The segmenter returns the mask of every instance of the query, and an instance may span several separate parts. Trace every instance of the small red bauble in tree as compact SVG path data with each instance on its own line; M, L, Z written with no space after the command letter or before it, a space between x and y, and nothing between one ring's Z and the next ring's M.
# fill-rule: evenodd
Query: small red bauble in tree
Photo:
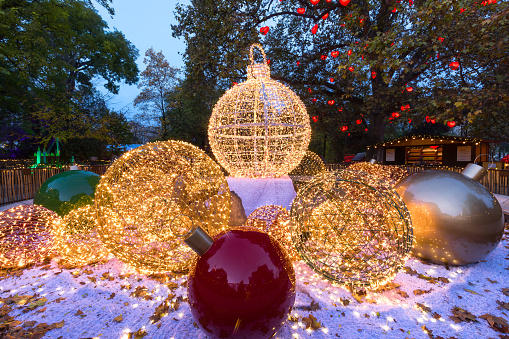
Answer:
M314 98L310 100L314 103L318 102L317 101L317 100L318 99Z
M452 61L449 65L452 70L457 70L459 67L459 62L455 61L453 63Z
M347 131L348 130L348 126L345 125L343 126L339 129L343 132Z
M329 105L334 105L335 104L335 100L328 100L327 103Z
M427 116L426 115L425 120L428 124L430 122L430 118L431 117Z
M342 112L343 111L343 107L341 107L337 109L339 110L337 111Z
M441 42L445 41L444 40L444 38L440 37L438 37L438 41Z
M405 104L405 109L409 110L410 109L410 105L408 103L406 106Z
M395 6L394 9L393 8L392 13L396 13L397 12L397 8Z
M340 4L343 6L347 6L350 2L350 0L340 0Z
M357 119L356 122L356 124L361 124L362 122L362 120L361 119Z
M429 120L431 121L430 122L433 124L435 124L436 123L436 119L434 118Z
M320 59L321 57L321 60L326 60L327 56L325 55L321 55Z
M325 20L329 17L329 13L327 13L321 17L323 18L321 19Z
M412 123L412 119L408 119L408 122L409 124Z
M362 55L361 54L361 59L364 60L364 56Z
M333 0L326 0L327 3L329 3Z
M266 35L269 31L269 27L267 26L260 28L260 33L264 35Z
M267 65L269 65L271 61L270 59L267 59Z
M402 115L398 112L393 112L391 116L393 117L391 118L397 118L401 116Z
M237 82L233 81L232 84L234 86L238 84Z
M334 82L334 78L330 78L329 80L332 84Z
M403 111L406 110L406 106L402 106L399 108Z
M371 74L372 79L375 79L377 74L375 71L372 71Z
M339 55L339 51L332 51L331 54L332 57L335 58Z
M308 92L311 93L312 93L312 89L310 88L308 88Z
M349 57L352 53L352 50L350 50L352 49L348 50L347 54Z
M318 24L315 24L312 28L311 32L313 33L311 34L316 34L318 29Z
M354 67L352 66L351 66L347 69L351 72L355 71L354 70Z
M406 91L408 92L412 92L413 90L413 88L411 87L406 87Z
M413 0L409 0L409 6L412 6L413 4Z
M317 122L319 118L318 116L313 116L312 119L314 122Z
M452 128L456 126L456 122L454 121L448 121L447 124L450 128Z
M365 132L369 131L368 130L368 128L365 128Z
M305 8L298 8L297 11L298 14L304 14L306 10Z
M460 13L463 13L465 10L465 8L461 8L460 11Z
M300 66L300 62L298 61L296 62L297 66Z
M313 5L317 5L318 4L320 0L310 0L310 1Z
M271 236L252 227L241 227L224 231L212 239L199 227L184 241L200 255L190 270L188 281L188 295L191 312L197 325L214 338L271 338L286 321L289 313L295 302L295 272L286 250Z

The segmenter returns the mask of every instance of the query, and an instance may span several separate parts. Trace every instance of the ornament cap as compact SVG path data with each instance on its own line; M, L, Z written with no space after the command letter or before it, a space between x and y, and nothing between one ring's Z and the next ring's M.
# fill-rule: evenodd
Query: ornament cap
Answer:
M266 55L263 48L260 44L252 44L250 47L250 58L251 64L247 68L248 79L255 78L270 78L270 69L267 63ZM263 63L259 64L255 63L254 58L254 48L258 48L262 55L263 59Z
M487 174L487 170L484 168L478 165L473 163L469 163L462 171L461 174L475 181L479 181Z
M200 256L206 253L213 243L213 240L201 227L197 226L191 233L189 237L183 241L194 251Z

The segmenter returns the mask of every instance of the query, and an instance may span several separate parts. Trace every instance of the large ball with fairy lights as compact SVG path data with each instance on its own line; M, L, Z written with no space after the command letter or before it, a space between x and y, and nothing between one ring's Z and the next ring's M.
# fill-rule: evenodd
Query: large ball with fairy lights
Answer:
M90 205L86 205L73 210L61 218L55 219L51 226L51 231L54 236L54 244L55 250L61 255L60 263L72 267L78 267L97 262L107 258L109 254L98 235L96 213L94 206Z
M286 86L270 78L270 70L266 62L266 58L262 48L259 44L253 44L250 53L251 64L247 69L247 81L236 85L225 93L215 105L210 119L208 131L210 145L217 160L232 176L241 177L278 177L288 174L302 159L310 141L311 132L309 119L305 106L297 95ZM264 60L264 64L254 64L253 53L254 46L261 50Z
M43 183L36 193L33 203L47 208L55 212L62 217L74 209L87 205L93 204L95 189L101 177L97 174L92 172L79 170L72 170L59 173L51 177Z
M49 230L54 220L60 219L57 214L44 207L33 205L20 205L0 213L0 268L11 268L22 267L39 262L43 260L52 253L53 245L53 237Z
M293 169L289 174L289 175L293 182L296 192L316 175L326 172L327 168L321 158L317 154L313 152L308 150L305 154L298 166Z
M361 286L377 287L390 281L405 263L412 245L412 230L410 216L402 199L388 184L357 171L342 170L327 173L317 176L298 192L291 209L292 229L292 239L303 260L314 270L326 278L350 287Z
M390 165L381 165L376 163L366 162L357 162L350 165L348 169L352 170L361 171L367 173L372 176L380 180L386 181L393 187L404 178L410 174L404 169L396 166Z
M98 232L107 249L119 259L142 272L162 272L187 269L195 253L183 241L183 236L188 230L188 225L178 221L184 218L201 227L209 234L213 236L227 228L231 205L229 188L220 166L201 150L190 144L178 141L162 141L143 145L124 154L109 167L98 185L95 198L99 226Z

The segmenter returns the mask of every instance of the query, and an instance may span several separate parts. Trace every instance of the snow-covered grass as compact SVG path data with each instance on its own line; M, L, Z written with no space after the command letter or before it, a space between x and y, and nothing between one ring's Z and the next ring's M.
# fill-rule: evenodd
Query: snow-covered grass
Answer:
M302 262L294 262L297 280L297 297L290 319L275 338L452 338L509 338L501 332L494 330L489 321L501 331L508 330L503 321L509 319L509 235L506 227L506 234L496 250L479 263L458 267L448 267L430 264L411 258L386 291L355 294L323 279ZM16 271L0 271L0 337L9 338L6 323L20 335L22 329L27 332L39 330L40 335L35 337L72 339L77 338L207 338L196 326L187 302L186 275L182 274L148 276L134 273L130 268L112 256L109 261L80 268L70 269L59 267L57 257L47 264ZM49 330L40 323L52 324Z

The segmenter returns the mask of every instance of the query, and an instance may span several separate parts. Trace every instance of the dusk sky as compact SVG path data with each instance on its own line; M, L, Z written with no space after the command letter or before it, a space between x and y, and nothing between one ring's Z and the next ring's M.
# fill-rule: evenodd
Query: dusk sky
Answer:
M103 19L106 21L111 29L115 28L123 33L127 39L136 46L139 51L139 57L137 62L140 72L146 68L143 62L145 51L151 47L157 52L162 51L171 66L182 68L183 64L182 55L185 50L185 45L183 41L173 38L171 34L171 24L176 24L174 12L177 3L188 4L189 0L147 0L143 1L135 0L113 0L113 6L116 14L112 17L100 6L96 4L95 5ZM120 110L125 113L128 108L127 116L131 118L136 109L132 105L133 100L140 92L136 85L130 86L122 83L119 94L109 101L109 105L115 110Z

